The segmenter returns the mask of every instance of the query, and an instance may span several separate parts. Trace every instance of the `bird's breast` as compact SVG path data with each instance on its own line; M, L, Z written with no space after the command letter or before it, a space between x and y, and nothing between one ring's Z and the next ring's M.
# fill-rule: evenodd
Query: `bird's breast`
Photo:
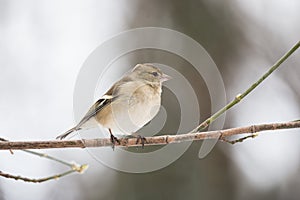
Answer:
M103 118L98 120L103 126L111 129L118 134L130 134L137 131L156 116L159 111L161 102L161 90L156 90L149 86L145 85L136 89L132 94L125 97L121 97L110 105L105 108L102 112L106 112Z

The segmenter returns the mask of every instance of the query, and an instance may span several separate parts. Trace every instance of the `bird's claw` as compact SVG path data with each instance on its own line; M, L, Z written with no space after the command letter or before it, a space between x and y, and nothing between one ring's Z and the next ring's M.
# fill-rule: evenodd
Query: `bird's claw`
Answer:
M116 143L121 144L119 139L112 134L111 135L111 139L110 137L112 145L112 149L114 150L115 146Z
M138 142L141 141L142 147L143 148L144 148L144 144L148 142L147 141L146 138L140 135L137 135L136 138L136 144L140 143Z

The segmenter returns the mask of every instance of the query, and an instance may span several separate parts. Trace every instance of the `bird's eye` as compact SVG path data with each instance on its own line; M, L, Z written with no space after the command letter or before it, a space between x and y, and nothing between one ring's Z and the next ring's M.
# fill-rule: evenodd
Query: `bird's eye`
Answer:
M152 75L156 77L158 76L158 73L156 72L152 72Z

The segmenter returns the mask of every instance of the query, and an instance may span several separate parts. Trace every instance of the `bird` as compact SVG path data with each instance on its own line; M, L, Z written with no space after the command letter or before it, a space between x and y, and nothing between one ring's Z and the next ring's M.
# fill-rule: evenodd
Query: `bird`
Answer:
M56 139L63 139L72 133L79 130L94 128L100 125L103 127L108 129L113 149L116 143L120 143L119 139L115 135L116 132L118 135L133 136L137 138L136 144L140 139L143 147L146 140L147 139L135 133L152 120L156 116L159 111L161 103L162 83L172 78L166 74L165 74L157 67L150 63L145 63L143 64L137 64L133 69L126 73L124 75L121 79L114 83L110 89L99 99L93 104L78 124L64 133L56 137Z

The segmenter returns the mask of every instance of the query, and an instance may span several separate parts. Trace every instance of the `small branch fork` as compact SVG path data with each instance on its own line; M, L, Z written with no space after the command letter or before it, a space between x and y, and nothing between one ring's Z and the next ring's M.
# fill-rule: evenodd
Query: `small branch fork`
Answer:
M75 163L69 163L60 159L54 157L44 153L40 153L35 151L27 150L23 149L22 151L31 154L48 159L56 162L66 166L70 168L68 171L54 175L42 178L37 178L39 179L34 178L30 178L17 175L13 175L0 171L0 176L11 179L20 180L25 181L23 182L40 183L50 180L55 179L55 180L67 175L77 172L78 173L84 173L84 172L88 167L88 165L87 164L79 165ZM9 142L8 140L1 138L0 139L0 143L3 142ZM12 155L13 153L13 152L10 148L9 150Z
M217 139L234 144L242 141L248 138L252 138L256 137L258 132L270 130L300 128L300 121L291 121L293 122L276 123L264 124L248 126L215 131L210 131L193 133L189 133L177 135L166 135L150 137L146 137L146 141L145 146L164 145L174 143L178 143L188 141L192 141L210 139ZM110 138L102 138L98 139L93 139L71 140L66 140L60 141L56 140L50 141L22 141L18 142L4 141L0 142L0 150L13 150L36 149L66 148L76 148L99 147L103 147L112 146ZM120 144L116 143L115 146L132 147L141 146L141 141L137 144L135 138L120 138ZM236 135L240 135L242 134L250 134L243 138L237 139L239 140L230 141L225 138Z

